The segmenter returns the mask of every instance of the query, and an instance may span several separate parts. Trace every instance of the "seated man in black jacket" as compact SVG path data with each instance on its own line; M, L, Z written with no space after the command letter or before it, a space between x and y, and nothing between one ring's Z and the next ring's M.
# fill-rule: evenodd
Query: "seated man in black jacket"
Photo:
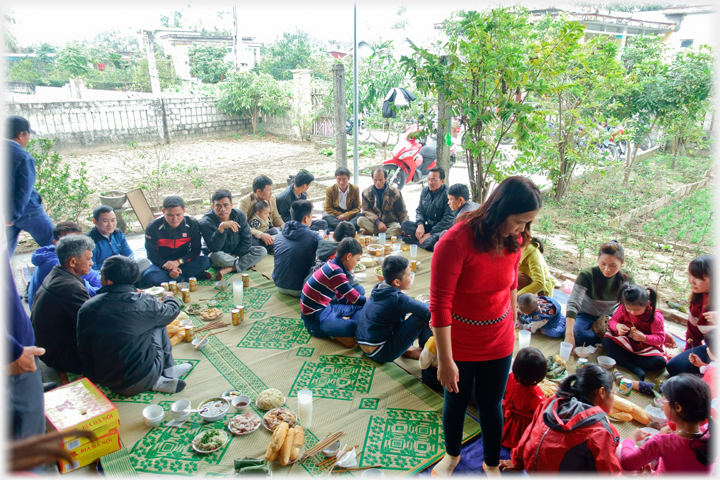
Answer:
M419 204L416 210L416 221L414 222L408 220L403 222L401 227L404 234L403 241L412 244L418 244L421 248L432 251L442 232L452 226L455 218L455 214L447 203L447 187L445 183L445 171L438 166L429 170L427 179L428 185L422 190Z
M95 244L90 238L80 235L68 235L59 239L55 250L59 263L45 278L35 296L31 313L31 321L35 332L36 346L45 348L46 353L39 357L46 365L66 373L83 373L76 343L76 322L79 309L90 297L81 276L88 274L93 264L92 257Z
M172 348L166 327L180 314L180 302L169 292L164 292L162 303L151 294L138 292L133 285L139 275L138 265L131 259L120 255L114 255L105 260L101 272L101 282L103 286L92 299L83 305L77 316L77 347L82 364L82 371L94 383L107 387L119 395L130 396L149 390L166 393L182 392L186 384L179 378L193 367L188 363L175 366L172 354Z
M163 202L163 217L154 220L148 224L145 230L147 258L153 263L143 274L143 281L148 284L157 286L164 282L175 281L186 281L191 277L199 277L199 279L211 279L210 273L204 271L211 267L211 262L208 257L201 255L201 246L202 240L199 223L194 217L185 215L185 202L178 196L167 196Z
M306 200L298 200L291 206L292 220L286 222L280 234L276 237L274 245L274 266L272 274L272 278L280 293L300 298L305 279L309 273L314 262L320 237L317 233L308 229L311 223L313 204Z
M307 192L311 184L314 180L314 175L308 171L302 170L294 176L293 181L287 188L280 193L276 195L276 200L278 212L285 223L291 220L291 207L296 200L307 200ZM325 230L327 234L328 226L327 220L312 220L310 229L314 231Z
M220 280L223 275L232 272L240 272L254 266L267 255L267 250L259 246L252 246L252 236L246 216L243 212L233 207L231 193L227 190L222 189L215 192L212 197L212 209L205 214L200 221L200 229L206 245L210 252L209 257L213 266L219 269L216 279Z

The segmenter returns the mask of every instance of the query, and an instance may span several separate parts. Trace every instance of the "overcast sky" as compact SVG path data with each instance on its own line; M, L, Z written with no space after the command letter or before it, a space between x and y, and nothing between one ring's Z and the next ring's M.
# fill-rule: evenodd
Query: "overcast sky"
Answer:
M206 28L232 28L232 14L226 14L221 21L217 16L217 11L232 11L232 5L237 4L240 30L241 35L257 37L259 41L270 42L283 33L300 29L321 40L353 41L353 2L348 0L322 1L254 1L250 2L214 1L195 2L191 1L141 1L136 0L118 1L105 5L97 1L90 2L69 0L65 2L31 1L25 3L3 2L5 12L13 16L17 23L9 27L21 46L42 42L64 45L67 41L91 39L100 32L115 29L129 36L140 29L160 28L160 15L169 15L170 10L182 10L183 20L192 25L202 19ZM432 35L432 24L440 22L454 10L476 8L492 5L518 3L481 0L462 0L434 1L362 0L357 2L358 18L358 38L383 36L390 38L389 26L401 18L396 15L399 6L404 5L408 8L404 17L410 24L406 30L411 38ZM525 5L538 6L540 2L524 1Z

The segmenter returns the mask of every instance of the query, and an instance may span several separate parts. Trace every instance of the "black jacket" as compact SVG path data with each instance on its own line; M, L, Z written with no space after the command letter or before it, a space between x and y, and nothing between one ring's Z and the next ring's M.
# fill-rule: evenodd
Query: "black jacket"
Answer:
M295 195L294 190L294 184L292 184L276 196L276 201L278 212L285 223L291 220L291 207L294 202L298 200L307 200L307 194L303 193L298 196Z
M437 234L449 228L454 224L455 218L455 214L448 204L447 193L447 187L444 183L439 189L431 193L429 187L426 187L422 190L419 204L416 210L416 222L424 224L428 226L431 230L426 229L426 233Z
M147 252L147 258L156 266L161 267L166 261L182 259L186 263L198 257L201 250L201 235L198 221L194 218L186 215L182 223L177 228L171 229L163 217L152 220L145 230L145 248Z
M78 312L82 306L90 297L82 278L75 275L60 266L55 266L43 281L42 285L35 295L31 316L31 320L35 333L36 345L46 349L46 353L39 358L49 366L65 373L82 373L82 366L77 349L76 336L76 328Z
M217 230L221 222L213 210L208 211L200 220L200 231L210 252L218 252L220 251L240 257L246 254L252 245L251 243L252 235L245 214L240 210L233 208L228 220L235 221L240 227L237 233L227 227L222 234Z
M164 327L173 321L180 312L180 305L177 299L170 297L161 302L148 293L140 293L131 285L109 285L100 289L95 297L85 303L79 311L77 322L77 347L82 364L83 372L91 381L117 391L132 386L150 373L156 360L157 350L152 345L153 330L158 327Z
M320 236L306 225L296 221L290 221L285 224L281 233L275 238L274 249L274 265L272 276L275 285L281 288L292 290L302 290L305 279L314 263Z

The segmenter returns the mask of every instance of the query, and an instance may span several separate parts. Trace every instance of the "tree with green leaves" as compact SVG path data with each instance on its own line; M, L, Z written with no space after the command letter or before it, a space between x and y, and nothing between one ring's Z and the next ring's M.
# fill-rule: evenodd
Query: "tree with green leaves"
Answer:
M190 74L198 78L204 83L214 84L223 80L232 66L231 62L226 62L224 59L227 54L227 48L223 45L216 45L212 44L200 45L194 44L189 50L189 56Z
M10 32L8 28L8 24L16 24L15 18L10 15L4 13L5 26L3 34L4 36L4 41L5 49L10 52L17 53L21 50L17 41L14 35Z
M555 62L556 57L573 48L582 36L582 27L576 23L552 17L546 21L558 24L548 31L536 28L527 9L516 6L496 8L483 11L458 12L444 22L448 40L438 55L417 47L412 58L402 56L401 63L414 80L420 92L435 93L442 89L453 116L459 116L466 127L463 140L473 199L483 203L493 182L498 183L508 175L519 172L519 162L503 162L505 157L499 146L512 128L520 141L526 141L533 132L534 108L528 101L531 96L540 97L548 92L550 80L562 66Z
M161 89L168 89L174 86L183 84L181 80L174 68L170 55L165 55L162 46L155 42L154 46L156 62ZM135 59L136 63L133 76L134 90L148 92L152 92L147 55L143 52L137 52Z
M309 36L308 34L297 29L295 33L284 32L283 36L268 46L261 48L261 60L254 70L258 72L268 74L279 80L290 80L293 78L290 70L297 69L304 69L309 66L312 53Z
M58 52L56 62L57 66L67 72L70 77L81 78L85 77L90 72L94 58L89 48L81 42L75 42L67 43L63 49Z
M250 119L254 135L257 131L261 114L277 116L285 112L290 106L290 95L282 85L270 75L263 73L246 72L237 74L231 74L229 78L221 84L222 91L218 106L226 113L240 117Z
M160 21L162 26L166 28L183 28L182 15L182 10L171 10L170 15L160 15Z

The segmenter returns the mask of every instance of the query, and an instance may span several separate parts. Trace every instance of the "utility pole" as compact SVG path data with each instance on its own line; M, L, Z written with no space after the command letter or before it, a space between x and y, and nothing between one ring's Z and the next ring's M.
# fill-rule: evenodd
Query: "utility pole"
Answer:
M358 56L357 51L358 47L357 36L357 18L356 3L354 3L354 39L353 62L353 138L354 158L353 181L355 185L359 185L358 158Z
M239 61L238 44L239 46L238 39L238 30L237 13L237 9L236 5L233 5L233 59L236 72L239 71Z
M157 68L154 46L154 35L150 30L145 30L144 33L146 44L146 49L148 60L148 65L151 85L152 93L160 97L161 91L159 80L159 76Z
M347 142L345 125L346 125L345 81L345 76L344 65L340 63L333 64L333 88L334 120L335 152L336 167L342 167L347 168ZM354 183L357 184L357 179Z

